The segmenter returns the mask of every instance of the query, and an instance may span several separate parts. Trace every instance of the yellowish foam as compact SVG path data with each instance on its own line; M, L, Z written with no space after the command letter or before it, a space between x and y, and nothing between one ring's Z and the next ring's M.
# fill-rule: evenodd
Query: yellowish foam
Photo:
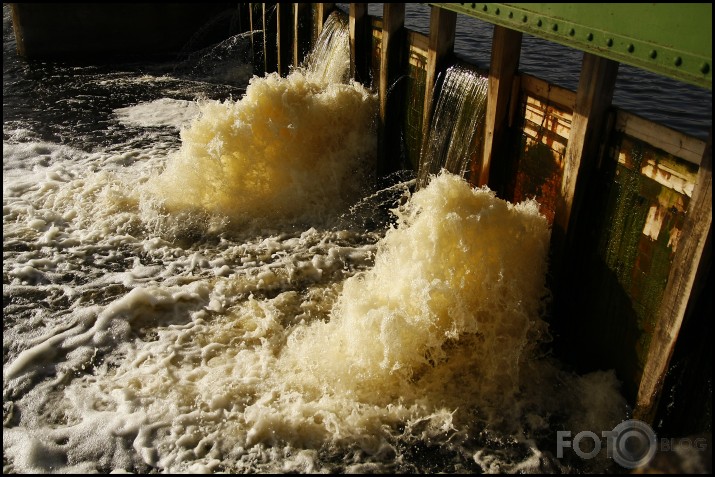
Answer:
M208 102L202 105L200 117L181 132L182 149L168 161L166 170L148 186L157 196L165 198L165 205L170 211L198 209L226 216L236 223L253 221L273 223L277 220L295 222L321 219L332 215L356 199L366 174L373 168L376 148L374 129L377 98L359 83L331 84L316 80L307 72L297 68L285 79L273 73L262 78L254 77L240 101Z
M430 402L456 405L497 403L514 395L518 388L519 367L547 328L540 315L547 292L544 281L549 234L548 224L533 201L512 206L487 189L473 189L457 176L444 173L433 179L427 188L416 193L400 215L398 227L389 231L379 247L374 268L347 280L329 321L316 323L292 334L282 356L281 369L286 378L316 392L347 393L359 401L383 405L400 400L408 402L426 398Z

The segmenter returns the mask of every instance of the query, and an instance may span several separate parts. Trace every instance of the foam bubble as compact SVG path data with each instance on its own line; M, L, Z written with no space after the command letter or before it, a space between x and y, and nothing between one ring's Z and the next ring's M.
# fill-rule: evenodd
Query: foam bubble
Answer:
M115 114L121 122L134 126L145 127L159 127L163 126L172 127L178 130L193 120L197 116L199 109L197 102L167 98L162 98L157 100L142 103L132 106L116 109Z

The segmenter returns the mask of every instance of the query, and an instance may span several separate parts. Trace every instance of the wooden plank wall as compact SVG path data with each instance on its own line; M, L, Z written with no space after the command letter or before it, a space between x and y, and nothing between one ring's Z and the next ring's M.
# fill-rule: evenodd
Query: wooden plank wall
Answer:
M529 75L522 75L514 81L520 89L517 96L513 98L516 110L511 115L508 131L511 149L506 151L506 177L504 189L504 197L513 202L519 202L529 198L536 198L540 205L540 210L552 225L555 216L556 202L562 179L565 153L570 133L576 93L553 85Z
M697 178L698 166L630 135L624 131L616 129L612 135L607 154L594 176L589 199L582 212L586 217L576 231L576 243L573 255L569 256L572 268L565 274L563 294L570 299L561 301L559 328L567 339L561 340L568 356L578 356L580 364L586 369L616 369L629 399L635 401L649 359L650 347L664 306L665 290L674 265L688 214L688 209Z

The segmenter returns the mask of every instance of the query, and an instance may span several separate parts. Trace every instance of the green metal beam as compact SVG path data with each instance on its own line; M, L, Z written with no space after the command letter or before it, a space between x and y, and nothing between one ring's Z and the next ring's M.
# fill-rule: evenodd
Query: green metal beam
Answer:
M712 90L712 3L671 3L667 4L647 3L588 3L540 3L518 4L486 3L430 3L436 6L519 31L665 76Z

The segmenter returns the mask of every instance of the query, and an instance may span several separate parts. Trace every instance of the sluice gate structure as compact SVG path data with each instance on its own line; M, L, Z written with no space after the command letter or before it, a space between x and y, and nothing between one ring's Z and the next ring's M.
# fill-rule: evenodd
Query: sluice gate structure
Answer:
M405 29L405 4L384 3L382 17L368 15L368 4L354 2L342 10L332 3L242 3L229 5L231 32L250 32L254 72L288 74L290 68L301 64L332 11L349 21L352 76L379 93L377 171L381 176L400 169L420 167L420 146L432 119L433 96L439 94L439 77L449 66L465 63L454 55L456 24L462 14L494 25L488 69L471 66L488 77L487 104L480 149L471 159L466 178L474 186L487 185L505 200L516 201L535 196L552 226L550 281L554 296L550 319L555 336L554 348L565 360L581 370L615 369L638 418L648 422L679 421L683 431L698 432L698 425L711 420L712 378L710 339L712 307L711 243L712 191L711 125L707 139L694 137L613 106L613 98L619 64L626 64L712 91L712 4L556 4L432 3L429 35ZM78 31L80 25L91 24L118 3L68 17L77 20L68 33L36 25L62 25L57 15L37 4L12 4L19 53L29 58L88 53L115 54L122 44L114 34L102 39L101 33L122 30L106 27L92 39ZM524 33L584 52L577 88L575 92L518 70ZM169 6L142 12L142 22L170 30ZM188 24L185 15L181 17L183 33L200 30L208 21L196 14L196 23ZM181 40L164 38L163 54L191 38L186 35ZM667 407L661 396L677 382L680 390ZM89 4L48 4L65 10ZM135 35L132 40L148 45L154 40ZM119 52L137 54L143 49L124 42L134 50ZM197 13L214 4L192 5ZM126 21L117 15L109 23Z

